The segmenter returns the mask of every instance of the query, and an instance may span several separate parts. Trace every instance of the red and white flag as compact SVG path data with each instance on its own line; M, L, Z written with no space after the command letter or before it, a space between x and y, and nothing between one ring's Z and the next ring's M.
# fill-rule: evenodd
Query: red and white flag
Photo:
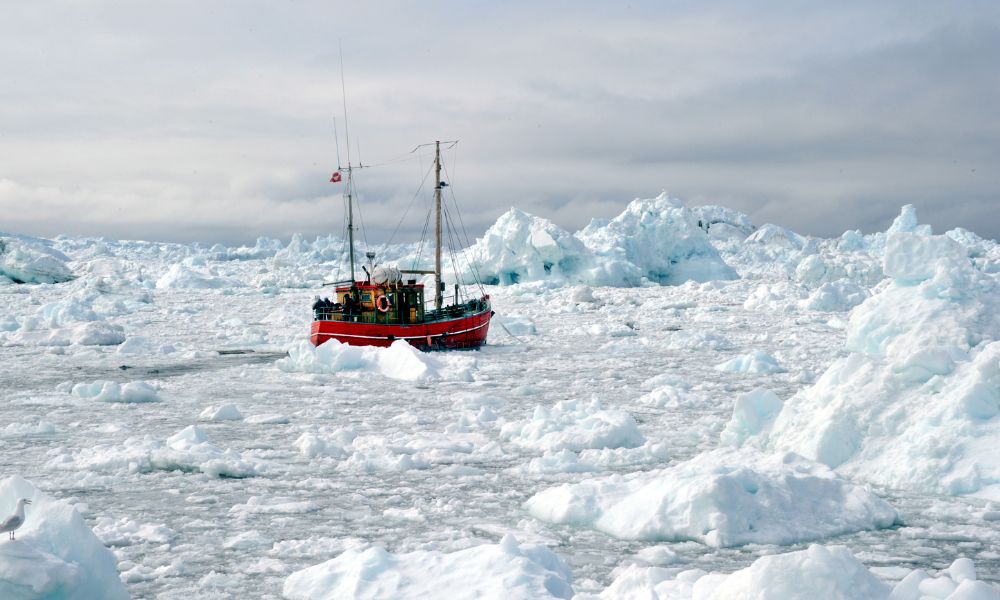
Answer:
M330 181L332 183L337 183L342 181L342 177L340 172L338 171L333 173L331 178Z

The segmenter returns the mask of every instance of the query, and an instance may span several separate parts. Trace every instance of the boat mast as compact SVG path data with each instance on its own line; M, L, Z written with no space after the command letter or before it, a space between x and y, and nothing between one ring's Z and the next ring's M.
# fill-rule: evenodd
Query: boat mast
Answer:
M348 167L347 197L348 209L348 222L347 226L349 241L349 253L351 284L353 288L355 284L356 279L355 274L355 264L354 233L353 218L352 183L352 169Z
M440 141L435 141L436 150L435 161L435 182L434 195L436 219L435 232L436 241L435 264L435 308L439 311L442 307L442 292L443 288L442 281L441 247L442 220L441 197L441 182Z

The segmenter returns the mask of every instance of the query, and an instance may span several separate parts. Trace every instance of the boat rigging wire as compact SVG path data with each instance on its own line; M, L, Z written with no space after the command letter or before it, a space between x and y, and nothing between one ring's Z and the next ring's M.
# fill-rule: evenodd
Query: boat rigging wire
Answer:
M464 243L466 248L472 248L472 243L465 226L463 217L453 190L449 185L449 194L458 216L464 238ZM481 292L485 295L485 290L482 283L482 279L480 274L478 268L471 259L467 257L467 262L472 275ZM445 173L449 181L452 179L446 166Z
M393 241L408 213L411 209L415 201L419 195L429 176L433 165L428 167L428 168L419 186L397 224L385 245L390 245Z

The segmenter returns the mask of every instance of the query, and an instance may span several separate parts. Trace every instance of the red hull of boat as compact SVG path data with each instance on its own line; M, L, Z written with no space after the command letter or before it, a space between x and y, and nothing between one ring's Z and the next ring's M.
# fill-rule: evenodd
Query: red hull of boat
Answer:
M402 339L421 350L436 349L461 349L478 348L485 343L492 311L488 310L480 313L456 319L419 324L402 325L398 324L382 324L334 321L316 321L312 323L310 340L313 345L317 346L332 339L355 346L376 346L387 347L397 340Z

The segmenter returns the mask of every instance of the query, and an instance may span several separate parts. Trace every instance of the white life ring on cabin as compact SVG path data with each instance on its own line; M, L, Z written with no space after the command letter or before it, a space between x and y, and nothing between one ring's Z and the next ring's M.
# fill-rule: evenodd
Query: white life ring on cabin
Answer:
M384 295L380 295L376 298L375 305L379 312L386 313L390 311L391 305L390 301L388 297Z

